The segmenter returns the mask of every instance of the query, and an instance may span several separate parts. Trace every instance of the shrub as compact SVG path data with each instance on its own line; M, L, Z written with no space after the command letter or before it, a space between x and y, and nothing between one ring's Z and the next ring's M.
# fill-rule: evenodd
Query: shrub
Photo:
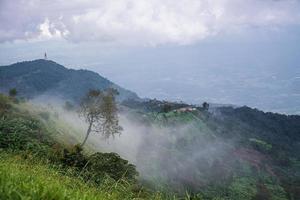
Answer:
M124 179L130 182L134 182L136 181L136 177L138 174L134 165L128 163L128 161L121 158L118 154L114 153L101 153L97 152L89 157L88 164L85 171L88 178L99 184L104 178L104 177L108 176L116 180Z
M71 167L75 168L84 179L95 182L97 184L101 184L103 180L110 178L116 181L123 179L127 181L132 183L136 182L136 177L138 174L134 165L129 164L127 160L121 158L118 154L114 153L102 153L98 152L90 156L86 156L81 152L83 151L82 147L78 144L70 148L65 148L61 149L58 147L55 148L59 153L58 157L60 157L59 162L62 163L64 167Z
M74 167L80 170L81 171L87 163L87 159L82 153L83 150L81 146L80 145L76 145L70 148L64 148L61 153L62 153L60 157L61 157L60 160L63 165L66 166Z
M13 88L9 90L9 96L11 97L15 97L16 96L18 92L17 92L16 88Z
M10 100L7 96L0 94L0 116L7 112L11 107Z
M41 124L37 121L29 118L14 116L9 116L5 118L0 118L0 148L11 151L29 151L34 154L38 154L44 156L49 153L50 146L53 142L42 130Z

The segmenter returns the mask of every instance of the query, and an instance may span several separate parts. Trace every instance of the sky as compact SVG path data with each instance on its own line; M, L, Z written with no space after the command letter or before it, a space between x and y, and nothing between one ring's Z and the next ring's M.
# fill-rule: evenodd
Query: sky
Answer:
M300 114L300 0L149 0L75 0L71 1L59 0L0 0L0 65L5 65L20 61L42 58L45 51L49 58L70 68L84 68L93 70L124 87L134 91L141 97L145 97L181 101L199 104L204 101L223 104L246 105L268 111L296 114Z

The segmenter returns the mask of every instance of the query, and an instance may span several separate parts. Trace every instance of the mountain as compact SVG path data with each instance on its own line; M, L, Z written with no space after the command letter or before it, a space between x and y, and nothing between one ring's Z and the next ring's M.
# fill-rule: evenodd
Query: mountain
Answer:
M142 129L146 132L140 141L135 162L144 181L156 189L165 187L176 192L183 193L187 191L200 195L200 199L211 200L215 199L226 200L294 200L300 197L300 115L287 115L261 111L250 107L214 106L208 108L178 103L154 100L140 102L128 101L121 102L123 105L136 110L136 113L132 112L129 118L140 120L139 126L134 129L139 129L143 123L147 128ZM121 150L119 154L125 156ZM130 146L135 146L133 141Z
M16 88L20 96L28 98L32 98L41 95L52 95L62 97L76 102L90 89L98 89L102 90L111 87L117 89L120 93L118 97L120 101L127 99L140 99L134 92L125 89L94 72L87 70L80 70L68 69L54 61L39 59L39 60L19 62L8 66L0 66L0 91L7 92L12 88Z

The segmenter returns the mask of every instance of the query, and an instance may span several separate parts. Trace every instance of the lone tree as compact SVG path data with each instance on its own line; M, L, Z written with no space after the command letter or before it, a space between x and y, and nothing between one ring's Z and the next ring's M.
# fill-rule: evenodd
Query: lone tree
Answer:
M9 90L9 96L14 98L15 96L16 98L17 92L16 88L13 88Z
M85 138L81 145L81 148L85 144L91 132L101 133L107 140L110 136L114 137L116 133L119 134L123 127L119 126L117 108L115 97L118 93L117 90L111 88L105 91L95 90L90 90L82 100L80 106L79 115L85 118L86 122L88 123L88 127Z

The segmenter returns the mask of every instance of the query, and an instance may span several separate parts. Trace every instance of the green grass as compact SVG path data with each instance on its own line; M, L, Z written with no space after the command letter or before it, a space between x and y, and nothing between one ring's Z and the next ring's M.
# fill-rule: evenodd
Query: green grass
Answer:
M53 165L33 160L24 160L21 156L14 154L3 152L0 151L0 199L11 200L41 200L39 199L48 200L119 200L134 199L138 200L147 199L155 200L170 199L177 199L173 196L167 196L160 193L154 193L143 191L132 191L132 185L125 182L113 182L107 181L99 187L90 183L87 183L80 179L75 177L66 175Z
M12 156L8 154L1 153L0 174L0 199L14 200L21 199L56 199L60 200L75 199L81 200L94 199L119 199L117 195L110 195L106 192L101 191L101 189L86 184L79 179L61 175L58 171L46 165L38 163L31 163L22 159L17 156Z

